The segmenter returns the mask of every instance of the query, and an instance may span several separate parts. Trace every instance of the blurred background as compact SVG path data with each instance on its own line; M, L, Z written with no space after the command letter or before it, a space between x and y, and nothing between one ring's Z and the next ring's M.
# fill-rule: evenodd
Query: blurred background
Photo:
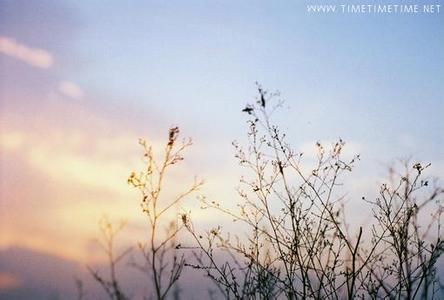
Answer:
M431 163L430 175L444 178L444 120L444 14L346 14L308 13L306 8L310 1L111 1L0 0L0 299L75 299L75 277L82 278L93 295L96 288L85 272L85 265L99 265L103 262L102 253L95 240L99 236L98 221L105 213L113 220L127 219L129 223L120 239L121 245L132 244L143 238L145 219L140 211L138 194L126 184L127 175L143 166L138 138L143 137L159 148L166 139L170 125L180 125L182 137L191 136L195 142L187 153L185 162L171 174L169 184L170 192L178 191L196 175L207 180L203 192L208 197L228 204L237 202L236 186L243 171L238 168L231 142L245 140L246 116L241 111L247 103L255 101L257 81L270 91L279 90L285 103L275 117L295 147L309 154L317 140L327 144L341 137L347 142L348 153L360 153L362 159L350 180L347 211L364 211L361 196L372 197L391 162L401 157ZM200 211L198 200L191 198L184 203L183 210L191 210L196 225L206 227L218 221L206 211ZM180 285L189 297L205 294L207 287L188 276ZM348 220L353 223L366 222L362 215L353 213ZM129 274L128 286L138 286L139 278ZM135 296L145 293L134 288Z

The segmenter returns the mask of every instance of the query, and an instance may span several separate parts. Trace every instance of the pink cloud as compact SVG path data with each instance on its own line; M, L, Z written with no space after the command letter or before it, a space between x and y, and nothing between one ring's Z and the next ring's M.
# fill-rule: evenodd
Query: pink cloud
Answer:
M68 97L76 100L80 100L84 95L83 90L76 84L72 82L68 81L64 81L59 83L59 92Z
M20 60L32 66L45 69L51 67L54 62L53 56L47 51L43 49L33 48L27 46L19 43L14 40L4 36L0 36L0 52L15 59Z

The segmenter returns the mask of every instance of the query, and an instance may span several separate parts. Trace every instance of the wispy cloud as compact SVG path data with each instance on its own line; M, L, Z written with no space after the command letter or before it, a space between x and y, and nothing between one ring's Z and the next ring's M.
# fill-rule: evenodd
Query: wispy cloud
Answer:
M59 92L68 97L73 99L78 100L82 99L84 95L83 90L76 84L72 82L68 81L64 81L59 83L59 87L58 88Z
M61 134L50 130L46 134L51 137L51 142L45 142L40 135L30 135L20 131L0 132L0 150L18 152L34 167L56 180L70 180L82 185L97 188L103 188L115 192L125 193L128 189L126 182L126 177L131 170L125 157L134 155L130 148L137 149L137 137L102 138L90 136L86 134L65 132ZM116 151L112 149L121 149L121 151ZM85 149L89 150L85 154Z
M50 67L54 64L54 59L52 55L47 51L43 49L35 48L30 47L19 43L13 39L4 36L0 36L0 52L6 55L22 61L32 66L45 69Z

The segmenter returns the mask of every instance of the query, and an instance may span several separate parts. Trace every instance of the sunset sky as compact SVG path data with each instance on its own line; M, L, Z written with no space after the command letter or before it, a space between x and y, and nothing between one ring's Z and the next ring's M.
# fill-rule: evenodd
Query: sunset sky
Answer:
M57 1L0 0L0 291L29 290L36 281L14 264L14 253L26 251L27 258L45 255L66 263L94 263L100 260L100 253L94 240L98 235L98 221L105 213L115 220L127 219L130 225L124 240L135 243L142 232L144 220L138 205L138 194L125 183L130 171L141 168L139 138L143 137L160 148L170 125L179 125L183 136L191 136L194 141L183 164L169 177L172 191L179 190L196 175L207 180L203 193L220 201L236 201L235 188L242 173L233 157L232 140L244 140L246 116L240 110L256 96L255 81L260 82L267 89L280 91L285 104L276 119L288 133L293 145L309 153L317 140L328 143L340 137L349 142L349 152L360 152L362 159L355 173L351 195L372 193L389 166L398 157L433 163L429 174L444 177L444 13L409 15L308 14L306 10L307 1ZM199 210L195 198L190 198L185 204L200 224L207 224L213 217ZM362 206L358 198L350 201L351 208ZM41 294L53 292L54 286ZM431 1L416 1L419 5Z

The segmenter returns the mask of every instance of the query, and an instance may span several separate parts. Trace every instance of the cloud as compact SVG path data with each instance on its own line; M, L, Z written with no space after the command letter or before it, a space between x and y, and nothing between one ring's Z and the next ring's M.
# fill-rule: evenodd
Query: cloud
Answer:
M78 132L67 131L62 133L52 130L44 133L52 138L46 142L40 134L28 134L24 131L14 130L0 133L0 150L18 152L30 165L56 180L69 180L86 187L102 188L110 191L125 193L128 189L125 177L132 171L127 157L135 157L137 149L137 137L133 136L99 137Z
M59 83L59 87L58 88L59 92L66 96L73 99L78 100L82 99L84 95L83 90L76 84L72 82L68 81L64 81Z
M24 136L22 133L18 132L6 132L4 133L0 133L0 149L11 150L17 149L18 148L23 144L24 140Z
M135 136L118 135L114 137L109 137L69 130L60 130L47 128L40 133L35 131L31 133L19 129L0 132L0 147L2 170L0 174L0 216L3 234L0 235L0 246L20 245L45 252L84 261L92 259L90 251L86 251L87 238L97 236L97 220L103 212L120 217L135 216L134 220L140 220L137 194L127 185L126 178L139 162L137 139ZM63 242L68 232L73 241L68 248ZM128 198L135 199L134 205L128 205Z
M0 299L54 299L55 290L59 294L63 295L63 299L75 299L74 276L81 276L85 278L82 265L74 261L23 247L9 247L0 250L0 266L3 271L0 272ZM3 279L4 289L1 288L2 278ZM91 299L104 299L102 298L94 297Z
M54 62L53 56L47 51L43 49L33 48L27 46L19 43L14 40L4 36L0 36L0 52L6 55L22 61L32 66L40 68L46 69L52 66Z
M8 273L0 272L0 290L14 289L20 286L19 281L14 275Z
M0 173L0 195L1 199L0 208L4 232L0 238L0 248L15 245L19 245L44 252L85 262L97 260L97 255L91 252L87 246L89 239L98 235L97 220L104 212L113 219L124 218L135 224L145 224L146 220L139 207L139 194L126 183L127 176L133 171L141 170L143 166L140 159L141 149L137 143L138 137L124 132L116 132L112 135L98 134L97 127L93 126L90 132L56 128L46 128L40 132L28 132L24 129L11 130L0 133L0 146L2 169ZM164 192L163 199L168 200L170 195L174 196L188 186L192 179L184 179L190 172L186 163L180 168L171 170L168 177L167 188ZM191 197L183 204L193 211L193 219L205 222L211 215L205 210L194 210L200 204ZM123 238L133 243L143 239L143 232L139 230ZM155 149L163 149L163 142L151 141ZM68 247L64 242L68 233L72 241Z

